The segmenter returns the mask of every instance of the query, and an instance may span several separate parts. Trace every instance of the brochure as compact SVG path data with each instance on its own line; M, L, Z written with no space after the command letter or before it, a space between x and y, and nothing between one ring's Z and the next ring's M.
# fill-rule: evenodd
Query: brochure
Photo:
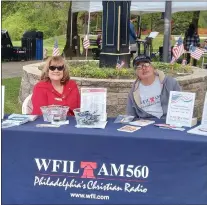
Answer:
M6 120L2 122L2 129L11 127L18 126L18 124L17 124L12 120Z
M203 111L201 125L198 126L188 131L188 133L193 134L202 135L207 136L207 92L206 92L204 104L203 109Z
M116 130L119 130L117 131L130 132L131 133L136 131L140 129L141 129L141 127L126 125L122 127Z
M207 128L207 91L206 93L204 102L203 111L201 124L203 128L204 127Z
M1 109L2 107L1 111L2 113L1 112L2 115L2 119L4 119L4 110L5 96L5 86L2 86L1 89Z
M142 126L141 127L149 125L155 123L155 121L141 119L140 120L136 120L136 121L129 122L130 125L138 126Z
M187 132L187 133L200 135L207 136L207 128L202 127L202 125L198 126L188 131Z
M16 126L18 126L25 123L29 121L28 118L13 118L5 120L2 122L2 128L6 128Z
M15 118L19 118L23 117L26 118L24 117L28 118L28 121L33 121L37 119L38 115L32 115L20 114L16 114L14 113L10 115L9 114L8 119Z

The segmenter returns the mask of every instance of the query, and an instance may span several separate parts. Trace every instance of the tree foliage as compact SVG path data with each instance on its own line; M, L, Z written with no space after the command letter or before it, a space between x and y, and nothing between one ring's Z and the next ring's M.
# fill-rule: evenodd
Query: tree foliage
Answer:
M20 40L24 32L24 31L34 29L42 31L44 34L44 38L52 37L60 35L65 35L67 31L68 13L70 2L38 1L2 1L2 28L7 29L11 36L12 40ZM193 17L193 12L181 12L171 15L174 23L172 27L172 33L178 35L184 32L187 28ZM164 28L164 21L161 17L161 13L153 13L151 14L146 14L142 15L142 28L145 29L156 30L163 34ZM88 14L84 12L79 12L78 15L77 22L78 34L84 34L87 29L87 24ZM92 13L91 14L90 31L93 31L97 29L101 29L102 25L102 12ZM198 26L203 28L207 28L207 11L201 11Z
M33 29L45 32L44 33L44 37L46 38L58 35L66 34L67 19L67 15L69 4L69 2L22 2L2 2L2 28L7 29L13 40L20 40L24 31Z

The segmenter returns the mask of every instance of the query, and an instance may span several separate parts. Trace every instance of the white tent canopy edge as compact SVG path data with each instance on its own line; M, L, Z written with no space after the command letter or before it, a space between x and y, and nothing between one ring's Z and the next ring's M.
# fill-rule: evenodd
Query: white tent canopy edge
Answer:
M131 3L131 13L139 15L145 13L161 12L165 12L165 2L144 2L134 1L132 0ZM203 1L205 2L172 2L172 13L184 11L190 11L207 10L207 1ZM103 7L102 5L102 1L77 1L73 1L72 4L72 12L86 11L95 12L102 12Z

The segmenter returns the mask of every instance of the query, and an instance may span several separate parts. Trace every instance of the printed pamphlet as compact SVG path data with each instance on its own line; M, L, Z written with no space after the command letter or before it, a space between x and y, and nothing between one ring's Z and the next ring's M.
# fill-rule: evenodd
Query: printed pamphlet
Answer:
M142 126L141 127L149 125L155 123L155 121L141 119L140 120L136 120L136 121L129 122L130 125L138 126Z
M122 127L116 130L119 130L117 131L130 132L131 133L136 131L142 128L140 127L128 125L126 125Z

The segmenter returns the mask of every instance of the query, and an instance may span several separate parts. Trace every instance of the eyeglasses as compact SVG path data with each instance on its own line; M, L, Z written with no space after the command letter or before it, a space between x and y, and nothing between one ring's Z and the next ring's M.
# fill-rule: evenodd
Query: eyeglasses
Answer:
M151 64L149 63L145 63L141 65L139 65L138 64L137 69L140 70L144 67L147 67Z
M64 65L60 66L49 66L49 70L54 71L57 69L59 71L63 71L65 67L64 66Z

